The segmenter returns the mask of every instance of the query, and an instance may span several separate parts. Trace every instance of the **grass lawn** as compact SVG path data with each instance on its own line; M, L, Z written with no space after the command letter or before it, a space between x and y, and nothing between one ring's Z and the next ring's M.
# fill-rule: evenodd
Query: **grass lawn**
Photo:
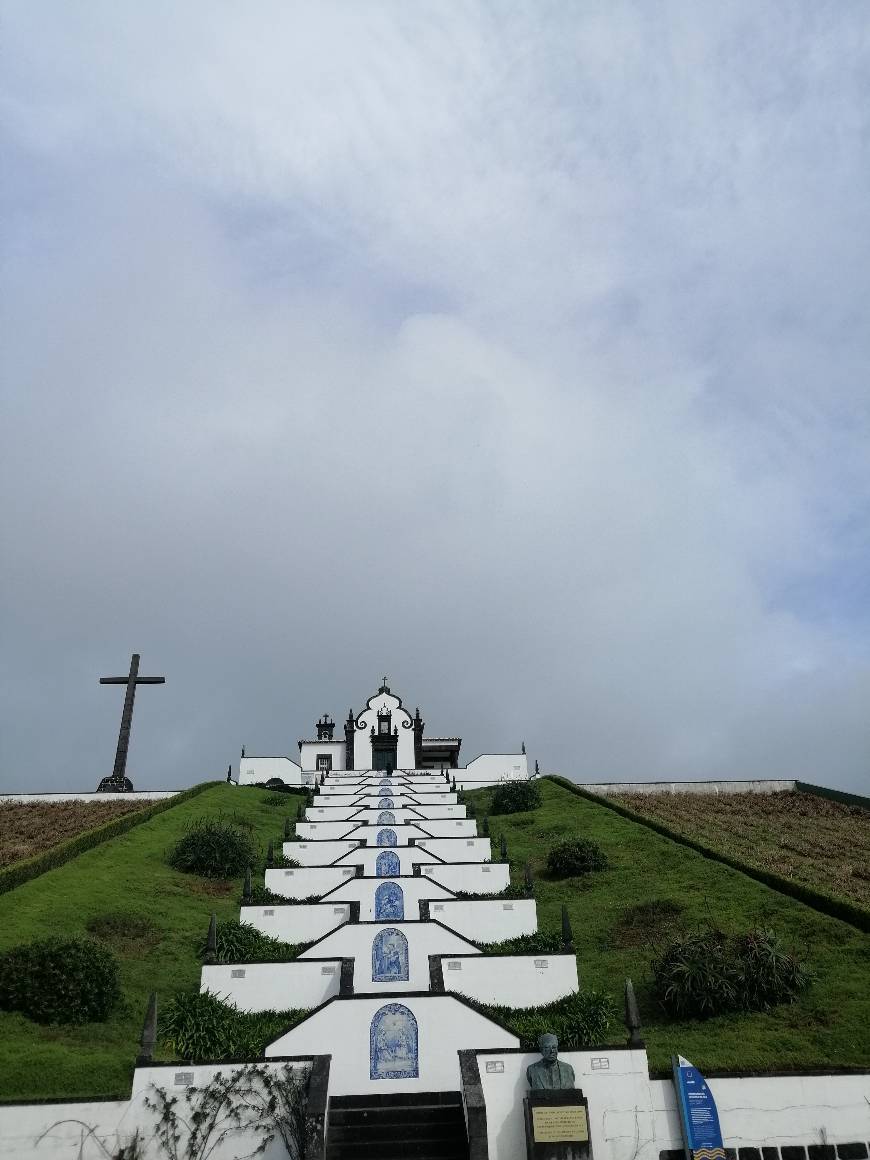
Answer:
M773 794L742 793L721 795L685 793L636 794L610 795L614 801L635 812L663 823L673 830L760 869L767 870L833 896L842 897L870 912L870 811L803 792L782 792Z
M195 818L223 814L250 824L264 852L269 839L281 842L284 817L295 819L299 797L274 795L265 790L217 783L196 797L0 896L0 950L50 933L59 935L86 934L89 920L125 911L145 919L148 930L136 938L111 938L111 921L103 927L121 962L122 1002L109 1021L76 1027L41 1026L18 1014L0 1012L0 1091L4 1100L46 1097L105 1096L127 1097L148 995L156 989L159 1003L178 990L198 990L201 967L196 945L204 937L212 910L222 919L238 918L242 880L212 881L176 872L165 863L165 853ZM266 804L277 796L278 804Z
M582 987L606 989L620 1001L625 976L634 979L652 1069L669 1069L671 1055L680 1052L704 1070L786 1070L794 1068L870 1067L870 938L845 923L828 917L732 870L543 778L543 805L530 812L489 818L494 852L501 832L507 839L514 883L520 884L526 858L533 864L540 929L560 930L561 904L569 905ZM758 924L773 927L787 943L805 956L818 978L796 1004L774 1008L770 1013L721 1017L705 1022L672 1022L666 1018L651 993L651 943L678 922L692 930L710 921L735 932ZM548 848L572 836L591 838L604 849L613 868L580 878L552 882L543 875ZM630 921L630 908L645 903L659 903L649 911L658 916L640 924ZM491 791L469 793L480 820L487 809Z

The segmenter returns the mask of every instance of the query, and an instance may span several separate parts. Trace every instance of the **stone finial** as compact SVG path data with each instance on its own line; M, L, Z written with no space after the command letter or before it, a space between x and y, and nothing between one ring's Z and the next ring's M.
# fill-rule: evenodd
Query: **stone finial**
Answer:
M535 761L535 767L534 772L536 777L540 775L539 767L539 763L537 759Z
M246 755L245 751L245 747L246 746L242 745L241 752L241 758L244 759Z
M502 861L506 861L508 858L508 847L505 835L502 833L500 837L500 854Z
M231 773L232 769L231 762L228 766L226 778L227 783L231 783L232 779Z
M638 1006L631 978L626 978L624 991L625 1025L629 1033L627 1043L630 1048L644 1048L644 1042L641 1036L641 1024Z
M286 817L284 821L284 840L287 841L291 838L291 822L289 817Z
M271 840L268 844L267 853L266 864L269 868L273 867L274 863L274 844Z
M526 748L525 741L523 741L521 745L521 752L524 756L526 753Z
M216 930L217 922L216 913L213 912L210 919L207 936L205 958L205 963L214 963L217 956L217 945Z
M138 1066L148 1066L152 1061L157 1039L157 997L156 992L151 992L148 1002L140 1040L140 1050L136 1062Z
M457 789L457 785L455 775L454 775L452 779L451 785L451 789L454 793Z
M304 821L305 815L305 805L302 803L300 803L297 808L297 821Z
M482 836L486 837L490 837L490 832L489 815L485 814L483 818L481 829Z
M534 883L531 862L527 860L524 867L524 883L527 896L533 897L534 893Z
M562 937L563 944L566 950L573 948L573 933L568 909L566 904L562 904L561 911Z
M244 904L250 904L252 900L252 878L251 867L247 866L245 874L242 900Z

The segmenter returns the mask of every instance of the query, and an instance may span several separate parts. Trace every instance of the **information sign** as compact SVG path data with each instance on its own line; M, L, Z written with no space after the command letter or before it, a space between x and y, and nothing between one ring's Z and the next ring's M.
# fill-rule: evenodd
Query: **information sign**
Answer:
M699 1071L680 1055L673 1059L673 1070L686 1151L689 1160L725 1160L725 1153L715 1101L708 1085Z

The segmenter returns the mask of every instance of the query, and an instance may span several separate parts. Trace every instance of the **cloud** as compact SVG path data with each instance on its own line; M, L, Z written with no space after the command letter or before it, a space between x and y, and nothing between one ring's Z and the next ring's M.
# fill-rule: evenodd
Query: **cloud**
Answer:
M758 3L711 14L666 4L657 20L642 6L539 7L346 5L228 7L11 7L3 129L14 161L5 187L7 440L3 455L8 608L4 784L14 788L86 786L109 770L120 703L96 678L124 668L133 649L168 682L138 699L130 766L138 784L182 784L221 772L238 751L291 753L317 714L359 706L384 672L436 732L462 733L466 756L527 743L544 767L582 779L790 776L860 788L866 767L867 619L868 404L867 51L856 31L859 7L790 11Z

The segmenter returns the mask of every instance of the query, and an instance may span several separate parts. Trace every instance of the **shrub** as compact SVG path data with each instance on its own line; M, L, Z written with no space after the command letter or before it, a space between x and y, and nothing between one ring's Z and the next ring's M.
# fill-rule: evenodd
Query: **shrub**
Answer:
M511 939L486 944L476 943L486 954L510 955L517 954L533 954L537 953L552 954L564 952L564 946L561 933L540 931L534 933L517 936Z
M558 878L570 877L607 869L609 864L605 854L597 844L591 840L579 838L566 841L550 849L546 863L547 872L553 877Z
M217 952L215 962L229 964L259 962L284 962L294 960L307 944L296 945L282 942L271 936L261 932L251 925L233 920L216 923ZM206 944L204 939L199 949L202 957L206 952Z
M171 851L168 857L169 864L178 870L211 878L228 878L243 875L247 866L258 862L257 850L250 832L225 818L202 818L193 823Z
M577 992L540 1007L518 1008L480 1004L464 997L471 1006L504 1025L520 1038L522 1047L527 1050L536 1048L541 1034L550 1033L558 1037L560 1050L575 1050L605 1044L617 1014L614 1000L606 993L589 990Z
M239 1011L234 1005L209 992L177 994L160 1012L158 1026L161 1040L177 1057L194 1062L235 1059L260 1059L266 1046L305 1017L307 1010L268 1011L252 1013Z
M509 814L534 809L541 805L542 797L539 785L534 781L503 782L495 788L490 809L490 814Z
M810 983L810 973L791 952L786 952L774 931L759 929L731 936L712 927L697 933L673 939L653 964L654 992L671 1017L703 1019L736 1011L765 1011L775 1004L792 1001Z
M12 948L0 955L0 1009L20 1012L36 1022L74 1024L106 1020L119 997L118 963L111 951L89 938L47 938Z

